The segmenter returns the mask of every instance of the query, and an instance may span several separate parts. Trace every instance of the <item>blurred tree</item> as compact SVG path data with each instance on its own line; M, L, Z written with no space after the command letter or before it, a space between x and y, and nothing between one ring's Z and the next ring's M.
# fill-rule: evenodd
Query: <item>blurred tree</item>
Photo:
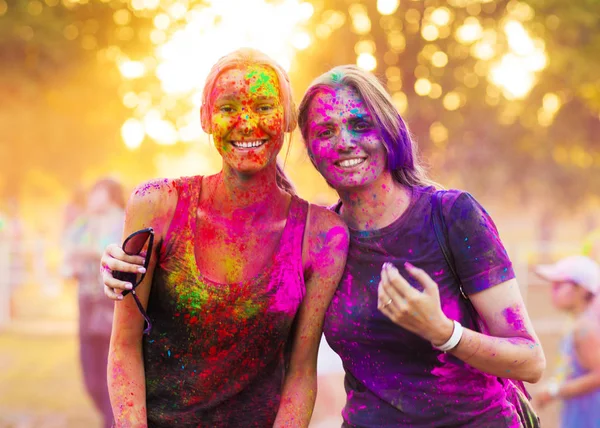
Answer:
M301 62L309 67L309 75L319 74L335 64L356 62L360 55L373 56L377 64L374 71L387 85L431 165L434 177L451 186L463 186L485 197L505 198L507 203L525 203L530 200L546 201L554 212L574 208L585 199L600 193L600 143L597 136L600 129L600 79L596 71L600 57L594 53L600 49L600 2L592 0L561 1L532 0L523 2L474 0L379 1L365 2L331 0L323 3L315 22L324 27L318 42L301 54ZM345 18L341 28L331 31L332 16L339 13ZM382 14L386 9L395 11L389 15Z
M2 66L0 77L0 91L2 98L0 105L0 169L2 173L0 181L0 195L19 195L23 190L23 186L32 187L33 196L57 196L47 194L52 191L60 193L60 185L65 188L74 187L74 182L102 174L119 154L133 165L138 165L122 144L119 133L120 126L127 114L120 100L119 86L121 79L112 57L116 46L124 52L140 49L143 44L136 36L144 27L146 20L129 15L129 22L138 28L120 26L115 23L115 13L127 7L121 1L103 2L97 1L85 2L49 0L11 1L0 0L0 62Z
M593 0L495 0L370 0L310 0L315 10L309 22L312 44L299 53L290 72L299 98L313 77L338 64L358 62L376 73L386 84L398 108L406 118L432 168L433 177L450 186L465 187L485 197L502 198L510 205L545 200L550 211L567 210L600 192L600 147L596 136L600 130L600 79L596 73L600 43L600 2ZM165 147L146 143L134 153L124 148L119 129L129 116L142 119L143 112L124 107L127 92L140 96L140 84L154 103L162 107L169 122L177 124L192 102L166 96L153 72L138 81L124 79L117 66L121 56L156 60L156 46L189 24L189 18L206 4L200 1L84 0L0 0L0 90L4 96L0 108L0 167L5 191L28 177L49 176L63 184L119 165L134 180L148 171L150 160ZM293 176L317 180L296 141ZM185 145L179 144L167 150L185 152Z

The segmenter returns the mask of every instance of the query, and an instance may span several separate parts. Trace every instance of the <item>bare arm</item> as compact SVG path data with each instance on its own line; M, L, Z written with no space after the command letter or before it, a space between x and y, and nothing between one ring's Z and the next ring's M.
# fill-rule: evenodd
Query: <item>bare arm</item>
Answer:
M142 354L142 339L144 320L138 309L132 296L127 296L123 301L115 305L113 324L110 347L107 378L112 408L117 427L147 427L145 376ZM127 206L124 231L124 236L146 227L152 226L156 232L155 248L144 280L136 289L136 294L145 309L147 305L154 271L157 262L158 248L168 225L164 221L176 206L176 196L171 192L169 183L162 181L156 186L141 185L132 195ZM118 269L117 260L105 253L102 264L105 269ZM112 277L110 270L105 270L103 275ZM124 255L121 250L115 257Z
M346 227L338 216L320 207L311 206L309 223L305 238L305 270L306 294L299 310L297 327L293 341L290 365L286 373L281 402L274 427L308 427L315 401L317 389L316 367L318 350L325 313L340 280L345 266L348 247L348 232Z
M475 308L489 328L490 336L466 328L459 343L450 353L472 366L484 372L501 377L530 382L538 382L545 368L545 357L524 305L517 282L513 279L474 294L470 298ZM379 309L397 324L417 334L438 346L446 342L453 332L454 324L443 312L441 308L438 286L424 270L407 265L407 270L424 286L424 291L420 292L409 284L395 268L383 268L379 294ZM391 297L394 303L386 306Z
M449 352L481 371L501 377L525 381L532 383L538 382L545 369L546 362L544 354L538 338L534 330L526 309L516 280L513 279L470 296L471 302L488 327L490 335L485 335L466 328L457 347ZM451 329L450 332L438 337L436 345L444 343L452 333Z
M580 365L588 372L579 377L567 380L559 386L556 397L553 398L570 398L590 393L600 389L600 327L597 322L588 319L584 319L577 324L574 334L575 351L575 355Z

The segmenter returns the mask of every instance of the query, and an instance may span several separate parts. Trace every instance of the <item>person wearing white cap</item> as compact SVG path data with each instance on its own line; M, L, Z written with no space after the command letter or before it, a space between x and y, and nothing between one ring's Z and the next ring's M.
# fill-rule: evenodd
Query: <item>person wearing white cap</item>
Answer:
M587 256L572 256L563 259L552 265L542 265L537 267L535 271L542 278L552 283L552 300L555 307L572 315L575 319L573 330L563 340L561 352L565 363L561 371L562 375L548 383L544 389L535 397L539 409L554 400L562 399L561 428L600 428L600 312L594 302L600 295L600 266Z

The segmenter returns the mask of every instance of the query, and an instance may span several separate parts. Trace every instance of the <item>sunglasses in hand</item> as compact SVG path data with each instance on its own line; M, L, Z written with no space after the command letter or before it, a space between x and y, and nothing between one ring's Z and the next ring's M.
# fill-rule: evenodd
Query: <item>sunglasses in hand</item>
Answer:
M128 236L123 243L122 248L125 254L132 256L140 254L147 242L148 246L144 259L144 268L147 269L152 255L154 239L154 230L150 227L135 232ZM116 271L112 271L112 276L116 279L131 283L133 287L132 289L123 291L121 295L125 296L131 292L138 308L145 319L147 325L144 330L144 334L148 334L151 330L152 324L137 295L135 290L139 284L143 281L145 274Z

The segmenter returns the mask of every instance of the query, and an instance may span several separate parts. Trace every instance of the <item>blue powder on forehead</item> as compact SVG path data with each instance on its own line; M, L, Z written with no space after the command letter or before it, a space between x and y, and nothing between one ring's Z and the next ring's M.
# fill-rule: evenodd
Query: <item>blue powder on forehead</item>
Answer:
M350 112L355 115L359 118L361 118L365 115L362 113L360 113L358 108L353 108L355 109L351 109Z

